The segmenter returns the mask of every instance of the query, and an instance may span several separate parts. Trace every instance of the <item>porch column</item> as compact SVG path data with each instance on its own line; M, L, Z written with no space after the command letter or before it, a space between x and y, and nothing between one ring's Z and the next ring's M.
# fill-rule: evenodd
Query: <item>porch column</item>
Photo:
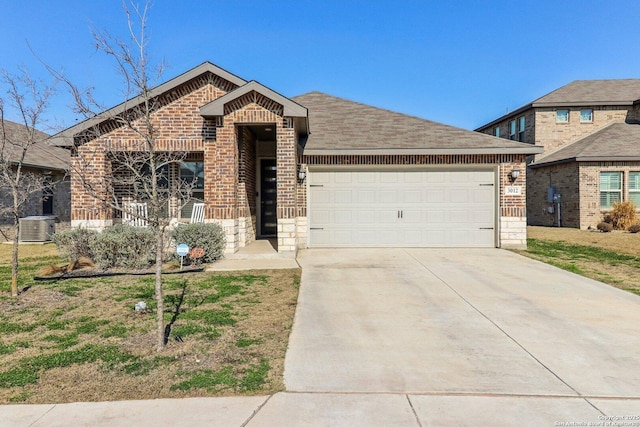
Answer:
M296 190L297 186L296 177L297 173L296 168L296 146L295 131L291 123L286 118L283 120L279 120L276 132L276 138L277 146L276 150L277 164L277 230L278 252L295 252L297 248L296 229Z
M227 240L226 252L232 253L237 251L239 243L238 234L237 201L238 175L238 154L236 128L233 120L224 120L224 126L216 128L216 141L206 145L204 153L205 185L205 217L219 223L225 231Z

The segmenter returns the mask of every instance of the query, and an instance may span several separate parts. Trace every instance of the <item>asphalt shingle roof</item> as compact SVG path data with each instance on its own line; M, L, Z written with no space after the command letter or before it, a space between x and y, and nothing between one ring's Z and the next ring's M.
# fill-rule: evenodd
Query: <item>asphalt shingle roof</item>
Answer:
M532 106L536 107L543 106L598 105L629 105L640 99L640 79L613 79L609 80L577 80L570 83L543 96L532 102Z
M607 80L576 80L549 93L486 124L476 129L476 131L482 131L510 118L514 117L532 108L541 107L552 107L609 106L632 105L640 101L640 79L611 79Z
M334 152L376 150L383 150L390 153L412 150L432 150L436 154L439 150L444 154L455 153L502 152L507 153L516 152L537 153L541 151L540 147L499 138L395 112L382 109L317 92L313 92L294 97L292 100L308 108L310 133L305 148L305 154L322 154L326 152Z
M613 123L589 135L546 155L530 166L535 167L571 161L640 161L640 124Z
M51 145L47 142L51 137L45 133L36 130L36 136L40 141L34 144L27 152L24 160L23 165L37 168L61 170L68 171L70 163L70 154L68 150ZM17 123L5 120L2 124L6 138L6 144L5 148L9 154L9 160L13 162L18 161L21 150L20 144L26 136L27 130L25 126ZM2 139L2 127L0 127L0 142Z

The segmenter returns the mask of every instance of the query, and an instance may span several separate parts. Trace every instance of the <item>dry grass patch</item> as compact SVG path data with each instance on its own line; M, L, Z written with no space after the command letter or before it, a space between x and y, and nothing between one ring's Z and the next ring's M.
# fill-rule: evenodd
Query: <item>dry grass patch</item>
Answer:
M298 294L300 271L296 269L234 273L191 273L165 277L165 300L168 343L164 352L156 353L154 343L155 323L154 319L153 278L132 276L70 280L36 283L18 297L0 299L0 403L43 403L164 398L248 394L268 394L282 390L284 358ZM144 312L134 312L134 304L144 300L149 308Z
M603 233L595 231L562 228L540 227L528 227L528 249L524 251L516 251L521 254L587 277L600 281L621 289L640 295L640 235L623 232Z
M624 253L640 257L640 233L635 234L623 231L614 231L610 233L605 233L595 230L583 230L571 228L545 227L537 227L529 226L527 228L528 238L551 241L564 242L571 244L591 246L595 246L612 251Z

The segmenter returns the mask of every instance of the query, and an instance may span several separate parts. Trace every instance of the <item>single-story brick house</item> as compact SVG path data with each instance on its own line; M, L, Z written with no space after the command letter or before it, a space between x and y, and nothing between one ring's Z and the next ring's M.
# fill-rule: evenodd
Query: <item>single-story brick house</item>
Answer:
M541 148L477 133L369 106L316 92L292 98L287 98L255 81L246 81L207 62L153 89L160 106L154 114L158 124L158 143L167 150L190 150L189 161L198 163L201 171L203 184L199 195L205 203L205 222L218 221L227 232L227 252L234 252L257 238L266 237L277 238L278 251L291 253L305 247L519 247L526 245L525 156L541 152ZM60 133L57 137L74 146L74 160L93 152L94 174L108 173L106 147L109 143L136 139L126 128L104 126L99 134L82 134L90 126L94 128L103 118L99 116ZM117 222L117 216L87 196L72 172L72 225L99 229ZM131 100L106 112L104 118L125 112L136 100ZM176 217L185 216L184 212L175 212Z
M34 193L23 206L21 216L38 216L42 215L54 217L58 220L66 222L70 220L70 182L67 174L70 163L70 151L49 144L50 135L36 130L34 135L39 141L29 147L22 162L22 173L34 174L53 185L40 192ZM29 131L24 125L7 120L3 120L0 124L0 139L2 155L6 156L6 160L15 168L20 160L23 145ZM11 214L5 210L13 206L13 199L9 189L0 188L0 209L5 212L0 216L0 224L14 223Z

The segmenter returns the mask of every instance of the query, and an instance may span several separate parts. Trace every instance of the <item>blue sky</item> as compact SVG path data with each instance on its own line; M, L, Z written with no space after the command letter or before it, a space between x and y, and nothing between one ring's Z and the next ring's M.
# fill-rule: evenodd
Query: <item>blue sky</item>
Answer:
M163 80L170 79L207 60L247 80L256 80L288 97L315 90L380 107L468 129L472 129L576 79L640 78L640 4L637 0L583 1L522 0L486 1L373 1L292 1L156 0L149 18L151 57L168 63ZM126 19L118 0L54 0L4 1L0 16L0 67L12 73L22 64L36 77L47 79L47 72L29 49L54 68L61 69L80 87L95 86L96 97L108 107L123 102L121 85L112 61L93 47L90 29L106 30L115 35L126 35ZM47 112L50 125L72 126L77 118L68 107L71 102L61 85Z

